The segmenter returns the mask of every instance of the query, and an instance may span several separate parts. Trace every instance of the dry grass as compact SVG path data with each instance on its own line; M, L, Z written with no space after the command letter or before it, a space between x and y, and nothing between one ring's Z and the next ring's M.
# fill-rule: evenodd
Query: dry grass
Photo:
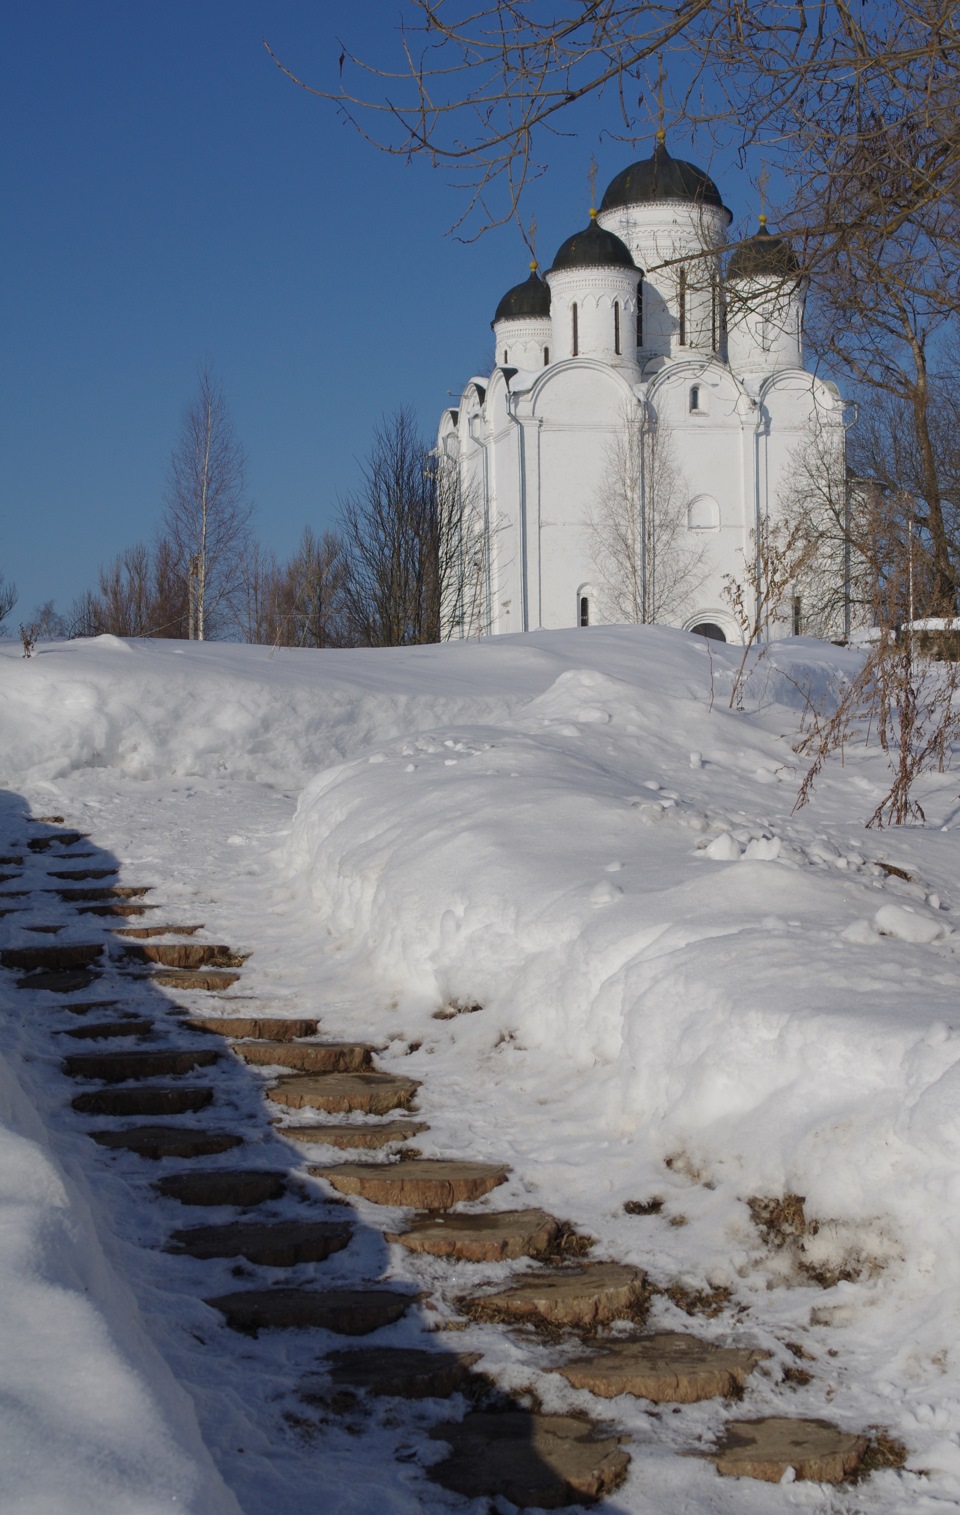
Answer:
M732 1297L732 1290L727 1286L698 1289L688 1287L675 1280L671 1285L659 1291L685 1313L691 1316L702 1316L706 1318L714 1318L725 1310Z
M797 1272L804 1281L813 1283L827 1290L842 1281L854 1281L862 1275L867 1263L848 1255L832 1260L824 1258L814 1259L806 1253L807 1243L832 1223L805 1215L805 1196L789 1192L781 1196L750 1196L746 1202L754 1223L763 1241L772 1251L787 1254Z
M624 1213L633 1216L653 1216L661 1213L665 1202L662 1197L654 1197L647 1201L631 1200L625 1201L623 1207Z
M886 1469L900 1469L905 1465L908 1449L905 1444L881 1426L869 1427L872 1433L863 1459L848 1481L855 1483L860 1482L872 1473Z

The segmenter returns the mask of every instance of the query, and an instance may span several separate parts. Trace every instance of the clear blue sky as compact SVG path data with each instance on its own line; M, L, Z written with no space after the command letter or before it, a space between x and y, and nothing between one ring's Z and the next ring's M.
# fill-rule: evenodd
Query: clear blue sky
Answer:
M49 597L63 611L123 546L152 537L161 513L166 463L203 358L213 360L247 456L259 537L282 556L291 553L304 525L333 525L338 496L352 487L378 417L409 403L428 434L466 378L489 367L490 321L501 294L526 275L527 255L516 230L502 227L469 246L446 234L464 203L443 172L380 155L337 118L335 108L287 82L261 48L263 35L290 66L314 83L334 80L341 34L357 53L386 52L404 0L356 0L352 7L306 0L37 0L16 0L6 13L2 70L4 232L0 254L4 304L0 401L0 570L19 587L13 625ZM576 134L557 140L549 172L532 193L541 264L587 219L589 158L597 155L599 192L636 153L602 137L604 111L591 106L569 124ZM709 145L670 135L671 151L709 167L745 232L755 200L743 169L709 158Z

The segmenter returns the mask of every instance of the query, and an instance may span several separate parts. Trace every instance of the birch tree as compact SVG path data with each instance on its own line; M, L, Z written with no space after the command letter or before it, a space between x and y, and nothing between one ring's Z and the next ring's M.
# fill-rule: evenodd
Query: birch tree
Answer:
M253 508L246 493L246 457L227 410L221 385L209 364L204 364L199 371L197 396L187 409L169 465L163 533L173 546L188 593L188 637L201 641L218 632L240 587L244 558L249 547Z
M615 439L610 445L603 477L587 523L587 533L600 594L601 612L606 620L631 624L668 622L679 616L705 578L703 545L687 531L687 489L669 438L655 424L626 415Z

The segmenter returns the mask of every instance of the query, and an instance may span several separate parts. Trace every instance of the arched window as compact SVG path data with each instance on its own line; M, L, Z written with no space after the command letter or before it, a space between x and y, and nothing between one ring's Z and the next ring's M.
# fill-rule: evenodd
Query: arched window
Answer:
M545 345L543 352L543 360L544 366L549 366L549 347Z
M685 345L687 340L687 280L685 268L679 271L678 286L679 318L679 345Z
M716 352L719 347L719 332L720 328L719 315L719 284L715 275L711 283L711 347Z
M589 616L589 599L587 595L581 595L579 598L579 623L580 627L586 627L590 625Z
M720 526L720 512L719 505L716 499L708 495L699 495L690 501L688 505L688 529L701 531L718 530Z
M636 340L638 348L643 346L643 289L644 287L642 277L637 286L636 332Z
M620 355L621 351L620 305L618 301L614 301L614 346L615 354Z
M699 385L694 385L690 387L689 398L689 408L690 412L696 412L701 409L700 398L701 391Z
M797 636L802 636L802 604L801 597L798 593L794 593L792 600L792 635Z
M726 637L722 629L714 623L706 622L696 624L691 629L691 634L699 635L711 640L715 640L719 642L726 642Z
M579 349L578 328L578 307L575 301L571 307L572 331L572 355L577 357Z

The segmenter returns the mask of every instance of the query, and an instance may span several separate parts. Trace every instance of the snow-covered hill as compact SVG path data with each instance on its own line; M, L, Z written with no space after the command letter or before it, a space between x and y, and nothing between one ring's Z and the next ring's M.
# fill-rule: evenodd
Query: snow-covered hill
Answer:
M597 1254L640 1265L659 1281L728 1301L701 1329L718 1336L747 1335L773 1353L771 1370L750 1384L746 1410L827 1415L851 1429L879 1423L907 1444L914 1474L880 1473L854 1493L722 1483L704 1465L658 1453L653 1421L615 1508L629 1512L960 1509L960 961L957 776L925 781L926 828L868 832L863 825L887 787L884 755L862 748L826 771L808 808L792 813L803 768L792 747L807 693L820 699L859 655L803 640L777 646L750 680L742 713L726 708L739 652L664 629L595 629L408 650L324 652L101 639L43 646L31 660L0 643L0 776L10 812L61 813L122 862L125 880L162 886L165 900L203 908L217 935L252 952L244 987L287 1012L318 1008L335 1033L373 1039L432 1091L428 1152L510 1162L508 1201L542 1204L594 1234ZM103 1428L104 1509L153 1512L169 1493L155 1472L157 1423L196 1473L181 1480L179 1508L212 1510L209 1407L198 1409L198 1431L161 1367L170 1333L136 1317L136 1288L119 1302L86 1288L96 1242L84 1206L79 1153L35 1117L38 1094L58 1064L3 983L0 1230L11 1288L75 1292L76 1310L97 1310L105 1373L129 1374L164 1407ZM42 1357L23 1394L20 1372L0 1365L0 1436L10 1458L37 1457L68 1413L62 1379ZM46 1272L29 1238L66 1210L76 1217L50 1246L81 1257L65 1284L60 1263ZM786 1196L802 1196L806 1234L778 1233L755 1224ZM49 1511L78 1512L65 1462L48 1455ZM145 1479L142 1504L130 1504L109 1449L122 1440ZM666 1450L717 1430L718 1410L694 1406ZM63 1346L67 1380L91 1350L79 1325ZM246 1512L288 1509L268 1496L267 1457ZM0 1364L30 1351L9 1322L0 1328ZM810 1383L782 1383L779 1370L795 1360L800 1345ZM666 1297L655 1306L659 1324L691 1324ZM508 1356L491 1366L516 1387L523 1367ZM625 1201L662 1202L646 1217L624 1213Z

